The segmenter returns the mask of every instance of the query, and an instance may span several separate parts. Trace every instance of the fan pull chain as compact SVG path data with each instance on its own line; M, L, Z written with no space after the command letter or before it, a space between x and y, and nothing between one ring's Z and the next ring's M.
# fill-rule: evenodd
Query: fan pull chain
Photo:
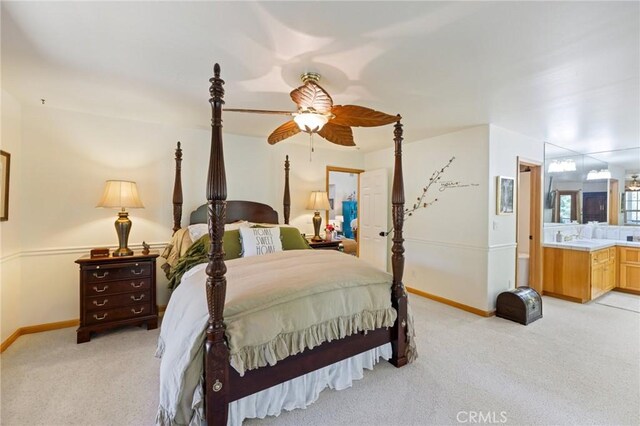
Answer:
M309 134L310 138L310 153L309 160L311 163L312 159L312 153L314 152L313 143L313 133L310 132Z

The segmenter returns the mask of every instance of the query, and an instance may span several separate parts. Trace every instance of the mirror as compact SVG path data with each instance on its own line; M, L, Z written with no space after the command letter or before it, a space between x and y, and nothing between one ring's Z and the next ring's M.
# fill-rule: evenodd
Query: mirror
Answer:
M343 168L331 166L327 166L326 177L326 190L329 198L330 210L327 211L326 219L326 223L333 225L336 231L336 238L341 239L343 243L345 253L356 255L358 254L358 212L359 190L359 175L364 170Z
M581 223L596 222L614 225L623 224L631 224L640 218L640 211L636 215L637 203L631 200L638 196L634 194L626 197L633 173L640 172L640 148L636 148L586 154L581 154L546 142L545 146L544 223Z
M574 152L567 149L550 144L545 144L545 202L544 221L548 223L571 223L608 222L608 179L594 174L594 171L608 170L608 164L591 157Z

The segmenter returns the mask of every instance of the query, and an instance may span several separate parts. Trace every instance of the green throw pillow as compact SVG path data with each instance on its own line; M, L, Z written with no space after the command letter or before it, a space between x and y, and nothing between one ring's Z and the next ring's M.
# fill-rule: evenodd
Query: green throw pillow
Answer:
M223 237L223 248L225 253L224 260L230 260L235 259L241 257L241 253L242 249L239 230L229 230L224 232Z
M280 226L280 232L283 250L292 250L307 249L311 249L310 245L297 228L289 226ZM260 228L265 228L269 226L258 225L254 225L253 227Z

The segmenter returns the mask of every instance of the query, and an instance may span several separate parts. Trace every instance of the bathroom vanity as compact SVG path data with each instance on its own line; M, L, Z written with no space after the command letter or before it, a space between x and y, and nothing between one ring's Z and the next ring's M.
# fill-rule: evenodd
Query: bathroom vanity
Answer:
M555 243L545 243L543 253L544 272L543 276L544 294L582 303L592 300L615 288L632 293L640 295L640 243L605 240L578 240Z

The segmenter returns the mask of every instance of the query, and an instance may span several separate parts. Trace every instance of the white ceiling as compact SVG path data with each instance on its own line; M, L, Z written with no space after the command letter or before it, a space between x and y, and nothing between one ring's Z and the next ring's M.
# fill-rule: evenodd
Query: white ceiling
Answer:
M322 83L338 104L354 103L404 115L406 141L410 142L483 123L494 124L583 153L640 147L640 2L286 2L282 3L122 2L2 2L2 85L27 104L38 104L43 97L49 106L146 121L209 127L208 88L213 62L221 63L228 107L275 109L292 109L288 92L299 84L299 75L308 70L322 73ZM264 138L283 121L283 117L226 113L225 131ZM356 129L356 143L365 151L391 146L392 128Z

